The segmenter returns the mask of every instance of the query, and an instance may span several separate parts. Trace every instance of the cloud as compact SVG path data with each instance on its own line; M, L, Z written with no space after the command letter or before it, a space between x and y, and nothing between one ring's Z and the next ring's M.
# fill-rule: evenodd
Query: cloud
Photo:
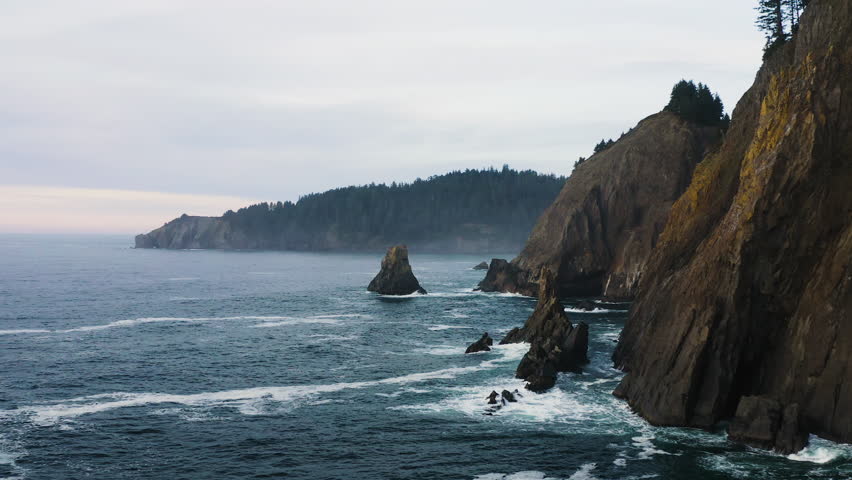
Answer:
M9 0L0 7L0 54L4 59L4 74L0 76L0 179L6 184L165 192L287 200L340 185L410 180L457 169L503 165L567 174L578 156L586 156L601 137L615 137L664 105L673 82L692 77L719 91L729 108L750 84L760 60L762 37L754 28L752 6L740 0L694 3L661 1L568 2L552 0L530 3L503 0L448 1L346 0L289 1L157 0L142 2Z

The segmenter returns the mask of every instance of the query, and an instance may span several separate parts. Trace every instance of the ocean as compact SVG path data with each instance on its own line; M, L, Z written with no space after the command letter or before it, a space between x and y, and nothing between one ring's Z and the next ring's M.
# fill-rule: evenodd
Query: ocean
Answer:
M472 291L484 274L470 267L492 257L512 258L511 251L476 256L411 254L412 268L429 295L392 298L366 292L366 286L379 269L381 254L132 250L132 238L120 236L48 236L0 235L0 479L214 479L247 478L328 479L467 479L490 480L559 479L605 479L852 478L852 448L812 437L810 447L796 455L785 456L728 443L723 428L713 431L651 427L610 394L622 376L609 359L627 315L628 304L603 304L593 313L571 308L578 299L564 299L570 319L590 324L590 363L581 374L562 374L555 389L540 395L526 392L512 373L525 352L525 345L498 346L491 351L465 356L464 349L487 331L498 341L510 328L521 325L534 308L534 298ZM487 416L486 395L504 389L522 391L522 398Z

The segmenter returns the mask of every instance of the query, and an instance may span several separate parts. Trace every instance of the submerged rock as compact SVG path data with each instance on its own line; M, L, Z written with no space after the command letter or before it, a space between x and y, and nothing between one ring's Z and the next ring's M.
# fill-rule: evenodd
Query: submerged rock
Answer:
M492 391L486 398L488 404L489 404L493 405L498 403L498 399L499 395L496 391Z
M516 396L520 396L516 389L514 393L507 390L503 390L501 393L502 400L505 402L513 403L517 402Z
M807 434L801 431L799 424L799 409L798 404L791 404L782 410L780 402L770 398L759 396L747 396L741 398L734 418L728 428L729 438L734 441L765 449L773 449L781 453L786 454L797 452L806 446L808 438Z
M558 298L552 272L545 266L540 274L538 303L534 311L522 328L515 328L506 335L500 344L527 342L531 344L530 349L524 356L516 371L516 377L528 380L527 389L538 392L547 390L555 384L557 373L568 371L578 372L583 364L588 363L587 353L588 349L588 325L582 322L575 327L569 320Z
M493 344L493 340L486 331L480 339L472 344L466 349L465 354L480 352L485 351L490 351Z
M472 268L472 269L477 270L487 270L489 267L488 263L484 261L482 261L482 262L473 267Z
M413 273L408 258L408 251L406 245L400 245L389 248L381 263L381 270L371 282L368 287L368 291L376 292L385 295L408 295L417 292L423 294L427 294L426 290L422 288Z
M580 300L575 306L575 308L582 310L588 311L592 311L599 307L592 301L584 300Z

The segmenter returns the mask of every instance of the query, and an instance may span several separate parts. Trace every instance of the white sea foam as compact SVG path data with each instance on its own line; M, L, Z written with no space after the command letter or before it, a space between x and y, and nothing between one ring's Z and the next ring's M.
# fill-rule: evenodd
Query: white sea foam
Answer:
M338 325L342 322L335 318L325 318L313 317L305 318L281 317L285 320L275 321L271 321L265 320L261 323L250 326L253 328L267 328L296 325L305 324L315 324Z
M844 455L844 453L852 453L852 447L839 445L812 435L809 442L809 446L799 452L788 455L787 458L794 461L807 462L822 464L828 463Z
M481 475L474 477L474 480L561 480L555 477L548 477L545 473L537 471L523 471L512 474L492 473Z
M388 398L395 398L407 393L420 394L426 393L430 393L431 390L411 388L405 388L389 394L385 393L377 393L374 395Z
M174 404L195 407L208 407L217 406L234 408L241 413L248 415L264 413L268 411L264 406L270 402L285 404L327 393L331 393L349 389L360 389L384 385L402 385L440 379L450 379L467 374L496 367L499 363L517 359L516 350L511 348L495 348L500 356L474 366L462 367L452 367L429 372L416 373L377 380L319 385L304 385L273 387L262 387L190 394L142 393L115 392L79 397L53 402L20 407L15 410L0 411L0 417L19 415L28 416L33 423L40 425L54 425L66 419L128 407L138 407L161 404Z
M361 336L357 335L335 335L317 334L309 335L308 338L313 338L318 340L327 341L349 341L358 339Z
M0 330L0 335L42 333L49 333L53 334L60 333L87 332L155 323L188 323L222 321L259 321L264 323L253 326L258 327L266 327L312 323L321 324L340 324L340 318L350 317L355 315L324 315L311 317L301 318L286 316L239 316L217 317L148 317L120 320L98 325L88 325L64 329L51 330L43 329L32 329Z
M492 473L476 476L473 480L561 480L556 477L550 477L544 472L529 470L531 471L522 471L511 474L499 473ZM591 473L596 467L595 462L583 465L573 474L567 480L597 480Z
M390 407L390 409L412 411L424 413L460 413L473 418L484 419L499 417L510 421L544 423L556 422L569 423L582 427L610 413L609 405L589 402L584 398L557 388L538 394L534 394L524 389L525 381L509 377L493 380L485 384L454 388L454 394L438 402ZM513 391L518 390L522 396L518 402L508 403L490 416L484 416L487 406L484 398L492 390L499 392L503 390Z
M604 313L619 312L623 312L623 310L615 310L599 308L595 308L591 310L586 310L577 308L565 307L565 311L571 313L582 313L593 314Z
M436 346L430 346L416 349L415 352L429 355L444 356L463 355L466 349L466 348L462 346L444 345L438 345Z
M10 330L0 330L0 335L10 335L21 334L42 333L51 333L51 330L39 329L12 329Z
M751 478L749 471L742 465L738 465L730 460L723 454L718 454L714 455L710 455L700 460L700 463L708 469L724 473L724 474L730 478Z
M436 324L428 327L429 330L434 331L441 331L451 329L472 329L473 327L468 326L456 325L452 325Z
M654 436L647 432L645 434L634 437L631 439L635 448L637 448L641 450L636 458L640 460L645 460L649 459L655 455L673 455L672 453L657 449L652 442L654 440Z
M596 478L590 472L595 469L597 465L594 463L589 463L581 466L579 470L570 476L568 480L595 480Z

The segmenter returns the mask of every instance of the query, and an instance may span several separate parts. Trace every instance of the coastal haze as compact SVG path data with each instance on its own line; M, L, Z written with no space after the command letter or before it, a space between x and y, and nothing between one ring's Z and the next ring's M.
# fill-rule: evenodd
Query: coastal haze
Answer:
M293 478L309 480L344 479L590 480L790 478L835 480L852 478L852 224L852 9L850 0L729 0L698 5L666 2L423 2L148 2L136 5L86 0L76 3L7 1L0 9L0 52L7 53L0 81L0 393L0 480Z
M411 181L458 169L503 165L563 175L602 138L614 138L665 103L671 84L681 78L701 78L731 104L748 86L760 61L761 34L753 28L752 4L736 0L709 3L633 2L538 2L533 6L509 2L344 2L213 2L14 1L0 6L0 51L5 59L0 84L0 184L0 232L147 232L180 215L217 215L259 201L295 200L301 195L353 184ZM102 199L93 209L90 194ZM73 189L54 196L55 188Z

